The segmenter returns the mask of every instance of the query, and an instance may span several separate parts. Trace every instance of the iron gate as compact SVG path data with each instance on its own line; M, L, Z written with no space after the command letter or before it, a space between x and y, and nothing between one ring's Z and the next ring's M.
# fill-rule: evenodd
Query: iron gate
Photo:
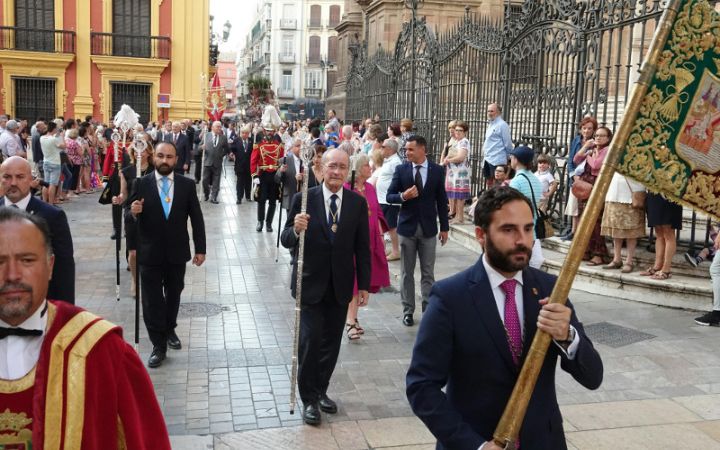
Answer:
M113 117L120 109L123 104L129 105L140 117L139 119L141 123L146 124L150 121L151 107L151 84L139 83L111 82L112 98L112 104L111 117Z
M426 24L424 19L413 19L404 24L392 54L380 48L369 54L366 44L356 42L350 45L351 63L347 78L347 119L354 121L379 114L383 124L407 117L414 120L416 131L428 139L431 157L437 159L448 137L446 124L458 118L470 124L472 195L478 194L483 187L481 167L487 105L494 102L503 107L503 116L510 126L515 144L526 143L556 159L562 185L550 207L560 222L566 196L564 165L571 141L577 132L577 125L584 115L594 115L600 123L615 130L622 116L626 99L663 9L660 0L527 0L520 4L506 4L503 17L488 17L470 14L469 7L462 21L438 36Z
M35 122L40 118L47 120L51 120L56 117L56 79L32 78L13 77L14 89L14 116L21 119L25 119L31 124Z

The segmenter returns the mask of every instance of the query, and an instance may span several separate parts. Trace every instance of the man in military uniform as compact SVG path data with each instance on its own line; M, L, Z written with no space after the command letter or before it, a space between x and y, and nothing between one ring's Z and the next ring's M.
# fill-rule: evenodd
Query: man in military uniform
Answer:
M276 206L279 196L279 184L275 182L274 175L278 168L278 162L284 155L284 150L282 145L273 140L273 129L267 129L261 142L255 144L251 156L251 172L254 179L253 183L258 192L257 198L258 204L257 216L258 220L256 231L260 232L263 228L263 221L266 223L266 232L272 232L272 222ZM267 200L269 203L266 216L265 204Z

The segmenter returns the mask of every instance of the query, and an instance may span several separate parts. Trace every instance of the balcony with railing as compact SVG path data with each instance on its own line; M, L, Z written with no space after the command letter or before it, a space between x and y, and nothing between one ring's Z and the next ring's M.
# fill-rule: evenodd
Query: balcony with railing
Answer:
M169 60L171 56L171 41L169 37L161 36L138 36L110 33L103 33L91 32L91 54L93 55L158 59Z
M319 19L314 19L312 17L308 23L308 28L311 29L322 29L323 27L323 21Z
M306 57L306 64L315 65L315 64L319 65L321 63L322 59L320 55L310 55Z
M62 30L46 30L31 28L27 28L0 26L0 50L32 51L37 52L75 54L75 47L76 35L74 31Z
M293 54L280 54L278 58L280 63L287 64L294 64L295 62L295 55Z
M294 98L294 93L292 88L285 88L281 87L278 91L278 97L281 98Z
M306 88L305 87L304 92L306 98L321 98L322 94L322 89L318 88Z
M297 28L297 20L295 19L281 19L280 22L280 28L283 30L296 30Z

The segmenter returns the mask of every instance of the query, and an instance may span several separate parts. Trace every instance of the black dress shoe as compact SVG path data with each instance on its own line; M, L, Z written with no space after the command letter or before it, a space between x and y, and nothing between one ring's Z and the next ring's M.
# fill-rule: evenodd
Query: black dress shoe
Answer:
M208 196L204 196L204 200L206 203L209 199L209 197Z
M148 367L152 368L156 368L161 366L166 357L166 352L158 348L154 348L148 360Z
M182 347L181 341L174 331L173 331L169 333L168 334L167 343L169 348L176 350L180 350Z
M263 228L263 224L260 220L257 224L256 229L257 232L261 232Z
M273 232L273 229L271 224L269 222L266 226L266 231L269 232Z
M117 238L117 233L112 233L111 237L109 238L112 240L116 240Z
M414 320L412 314L405 314L402 321L404 325L409 327L414 325Z
M332 400L325 394L322 394L319 398L318 403L321 411L328 413L333 414L337 413L337 403Z
M316 425L320 424L321 420L321 414L317 403L311 403L304 405L302 415L304 422L310 425Z
M242 200L237 200L236 203L238 205L242 204Z
M217 199L212 199L211 202L213 204L219 204L219 203Z

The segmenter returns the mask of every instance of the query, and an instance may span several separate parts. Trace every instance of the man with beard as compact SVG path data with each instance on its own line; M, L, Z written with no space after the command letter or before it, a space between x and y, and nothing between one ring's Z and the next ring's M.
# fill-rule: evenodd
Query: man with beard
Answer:
M193 181L173 171L177 162L176 150L171 142L162 142L156 147L153 159L155 171L141 178L131 199L131 213L137 220L137 261L139 265L142 294L143 317L153 348L147 365L152 368L160 366L165 358L167 347L180 350L181 342L175 331L181 293L183 289L186 264L191 258L187 225L188 217L191 222L195 254L191 262L199 267L205 260L206 246L203 216Z
M43 218L14 208L0 208L0 402L3 420L0 447L8 449L96 449L117 448L166 450L171 449L165 424L151 382L136 353L123 339L121 329L89 312L64 302L47 301L47 286L55 261L50 242L50 232Z
M572 304L547 303L555 281L554 276L528 266L533 240L533 217L531 204L522 193L508 186L487 190L480 198L474 212L475 233L485 252L474 266L433 286L428 307L420 326L406 380L407 396L413 410L438 440L437 449L501 449L491 439L513 389L536 331L547 332L552 339L520 430L519 440L523 450L561 450L567 448L555 388L555 375L558 358L563 369L587 389L597 389L602 381L604 365L576 316Z

